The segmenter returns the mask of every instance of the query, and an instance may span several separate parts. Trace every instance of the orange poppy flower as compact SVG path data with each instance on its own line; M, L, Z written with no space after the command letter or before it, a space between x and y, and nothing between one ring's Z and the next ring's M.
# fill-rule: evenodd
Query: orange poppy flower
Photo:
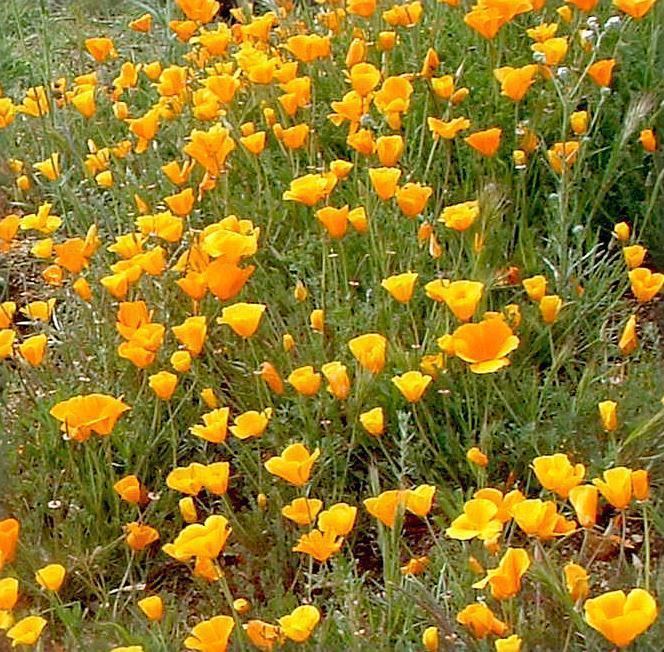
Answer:
M127 544L132 550L139 551L143 550L153 543L159 540L160 536L158 531L150 526L136 522L133 522L125 525L126 539Z
M270 473L283 479L298 487L302 486L308 482L313 465L320 455L320 451L317 447L311 454L303 444L297 443L289 446L283 451L281 455L272 457L265 462L265 467Z
M529 64L519 68L513 68L508 66L495 69L493 73L501 85L501 94L517 102L522 100L530 87L534 82L534 78L537 72L537 66L533 64Z
M638 267L631 270L628 275L631 285L632 292L640 303L646 303L655 297L664 286L664 274L660 273L654 273L646 268Z
M593 81L600 87L607 87L611 85L612 75L613 69L616 63L615 59L605 59L594 62L588 69L588 74Z
M499 128L491 128L483 131L476 132L465 138L465 142L482 155L486 157L493 157L497 152L500 145L502 130Z
M504 600L515 596L521 591L521 579L530 566L531 562L527 551L523 549L508 548L501 559L497 568L488 570L486 577L472 585L475 588L482 589L488 584L491 588L491 593L493 597L499 600Z
M507 355L519 346L519 338L514 335L510 327L500 318L485 320L476 324L466 324L459 327L452 335L452 347L456 356L469 363L471 371L475 373L492 373L510 364Z
M349 341L348 345L353 355L358 361L362 367L374 374L377 374L381 372L385 364L387 341L385 337L376 333L371 333L359 336Z
M296 546L291 549L295 552L301 552L309 555L322 564L331 556L339 551L343 542L343 538L338 536L332 531L328 531L324 533L316 529L310 532L301 536Z
M92 432L102 436L110 434L120 416L126 411L132 409L120 400L104 394L91 394L82 396L75 396L67 400L60 402L51 408L50 414L62 423L61 430L71 438L84 442Z
M588 624L603 635L608 641L621 648L626 647L652 625L657 618L658 610L655 600L645 589L633 589L627 595L622 591L612 591L588 600L584 604L585 619Z
M466 606L456 617L457 622L463 625L478 639L485 639L490 633L501 637L507 632L509 628L507 624L499 620L485 604L477 602Z

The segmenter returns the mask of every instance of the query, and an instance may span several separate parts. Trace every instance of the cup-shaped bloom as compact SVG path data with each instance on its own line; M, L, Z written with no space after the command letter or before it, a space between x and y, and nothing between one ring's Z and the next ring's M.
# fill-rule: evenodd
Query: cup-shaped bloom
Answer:
M495 640L495 646L496 652L521 652L522 640L518 635L514 634L508 637Z
M577 158L580 145L578 141L555 142L552 147L547 152L547 159L552 168L558 175L568 171L573 165Z
M84 441L89 437L91 432L104 436L110 434L120 416L131 408L118 399L104 394L92 394L81 396L76 396L55 405L50 411L51 416L62 422L61 430L70 437L79 441Z
M9 518L0 521L0 571L6 563L11 563L14 559L20 531L20 522L13 518Z
M483 468L487 466L489 461L488 456L484 453L477 447L471 447L466 454L466 459L471 463Z
M413 403L420 401L429 384L430 384L433 378L418 371L409 371L400 376L393 376L392 383L398 388L402 395L408 402Z
M361 366L369 371L373 374L377 374L381 372L385 364L387 343L387 339L382 335L375 333L369 333L356 337L349 341L348 345L351 352Z
M235 418L234 425L229 428L234 436L240 439L247 439L253 437L260 437L264 432L272 415L272 408L267 408L260 412L252 410L244 413Z
M443 209L438 221L443 222L447 227L457 231L466 231L476 220L480 214L479 201L473 200L448 206Z
M366 97L380 83L381 75L380 71L374 66L368 63L360 62L352 66L349 74L350 80L353 90L363 97ZM394 165L398 159L398 155L396 159L391 165ZM385 163L381 160L382 165L387 165L389 163Z
M220 443L226 440L228 427L228 420L230 411L228 407L223 407L207 413L202 416L204 425L198 424L190 427L190 432L194 435L212 443Z
M192 496L188 496L183 498L178 501L178 507L181 515L184 521L189 524L194 523L198 521L198 514Z
M234 332L242 337L247 338L251 337L257 330L266 307L264 304L252 304L240 302L224 308L221 317L217 319L217 323L229 325Z
M633 493L632 480L633 471L625 467L616 467L611 469L604 471L602 479L598 478L593 479L593 483L608 502L616 508L621 510L627 508L631 502Z
M160 596L156 595L144 598L136 603L140 609L150 621L160 621L162 618L164 609L163 602Z
M8 301L0 303L0 329L5 329L9 328L12 324L13 320L16 310L16 303L11 301Z
M593 485L579 485L570 489L568 497L570 502L575 510L577 518L581 526L585 528L592 528L596 523L598 499L598 489Z
M577 135L582 135L587 131L588 125L589 116L588 111L582 110L584 111L577 111L573 112L570 116L570 125L573 132Z
M148 382L150 387L158 398L167 401L171 398L177 386L178 378L175 374L167 371L162 371L149 376Z
M388 291L393 298L399 302L405 304L409 302L413 295L415 284L418 277L417 273L408 272L397 275L394 275L382 280L381 285L384 289Z
M283 381L277 369L272 363L265 361L261 365L258 371L254 373L260 376L275 394L281 395L285 392Z
M321 367L321 371L328 383L328 390L333 396L339 400L346 400L350 392L350 379L349 379L346 366L338 361L334 361L325 364Z
M590 626L601 633L605 638L618 647L626 647L635 639L649 628L656 620L658 611L655 599L646 591L642 589L633 589L627 595L622 591L612 591L588 600L584 603L585 619Z
M511 491L503 495L503 493L498 489L487 487L476 491L473 495L473 499L484 499L492 502L497 506L497 511L494 518L504 524L512 519L512 507L521 501L525 500L525 496L517 489Z
M170 471L166 479L166 483L168 487L177 491L194 496L198 494L203 487L203 482L205 466L199 463L195 462L185 467L177 467Z
M638 267L631 270L628 275L631 285L631 289L634 295L641 304L649 301L654 298L657 293L661 290L664 285L664 274L660 273L654 273L646 268Z
M452 336L452 345L455 355L470 364L470 370L474 373L492 373L510 364L509 358L505 357L519 346L519 338L514 335L510 327L500 318L494 319L487 319L475 324L465 324L456 329Z
M66 573L66 569L61 564L50 564L36 571L35 575L35 579L39 585L43 588L54 592L58 592L64 581Z
M339 551L343 542L343 537L339 537L332 531L328 531L324 533L316 529L310 532L301 536L296 546L291 549L295 552L301 552L309 555L322 564L331 556Z
M582 481L585 474L585 467L581 464L572 465L569 460L566 454L558 453L553 455L536 457L533 461L533 468L540 483L546 489L553 491L562 498L567 498L571 488L579 485Z
M361 424L366 431L373 436L379 436L383 434L385 426L383 408L377 407L360 414L359 419Z
M556 320L563 305L562 299L557 295L546 295L539 301L539 309L544 322L549 325L553 324Z
M321 374L314 371L313 366L303 366L292 371L287 378L288 383L292 385L296 391L304 396L314 396L319 390L321 382Z
M488 7L482 9L478 4L478 8L471 11L464 16L464 22L484 38L490 40L494 38L500 29L507 21L500 10ZM445 0L449 4L456 7L458 0Z
M212 560L216 559L222 551L231 532L227 519L220 515L210 515L203 524L194 523L184 528L176 538L172 544L168 544L163 547L165 553L180 561L185 562L194 557Z
M323 333L325 328L325 311L322 309L315 309L311 311L309 317L309 321L311 329L319 333Z
M382 167L380 168L369 168L369 174L370 180L374 190L381 200L386 201L393 197L396 192L399 179L401 175L401 169L393 167Z
M490 634L494 634L498 636L503 636L509 629L507 624L499 620L485 604L477 602L466 606L456 617L457 622L463 625L478 639L484 639Z
M322 501L318 499L301 498L295 499L290 503L282 508L281 512L284 517L300 525L308 525L314 522L323 505Z
M295 201L304 204L308 206L312 206L322 199L328 196L334 188L337 182L337 177L332 173L326 173L322 174L309 174L292 180L290 186L289 190L284 192L283 199L287 201Z
M483 589L488 583L491 588L491 593L493 597L499 600L507 599L515 596L520 592L521 586L521 579L530 566L531 562L527 551L523 549L508 548L501 559L497 568L488 570L486 577L472 585L475 588Z
M135 551L139 551L143 550L160 538L159 532L153 527L137 522L131 522L125 526L126 536L126 544Z
M466 322L470 320L474 314L481 300L484 287L484 283L473 281L462 280L451 282L445 280L440 281L435 281L427 285L427 294L437 300L436 297L440 296L445 303L455 316L461 321Z
M186 638L184 642L185 647L190 650L198 650L202 652L226 652L228 646L228 642L235 625L233 617L224 615L220 615L204 621L196 625L192 630L191 635Z
M404 150L404 144L403 137L399 135L393 135L389 136L381 136L376 141L376 153L382 166L389 167L394 167L399 160Z
M589 579L588 574L585 568L575 563L570 562L563 567L563 572L566 588L571 597L574 602L585 598L589 592Z
M9 611L13 609L18 600L18 595L19 583L17 579L9 577L0 579L0 611Z
M529 499L518 503L512 507L512 514L519 527L529 536L534 536L544 540L550 539L557 536L562 536L573 531L576 525L575 521L568 521L556 511L556 504L551 501L543 501L539 499Z
M640 131L639 140L643 148L647 152L652 153L656 151L658 147L658 142L657 137L653 129L648 128Z
M173 327L172 330L177 339L187 350L194 358L201 353L207 332L206 320L204 316L188 317L181 325Z
M192 357L188 351L179 350L174 352L170 357L169 360L174 370L180 373L187 373L191 369Z
M357 507L348 505L347 503L337 503L322 512L318 516L318 528L322 533L330 532L340 536L345 536L350 533L354 526L357 513Z
M336 208L327 206L316 211L316 217L326 230L332 239L341 239L346 234L348 223L349 207L346 205L341 208Z
M123 478L120 478L113 486L114 491L124 500L133 505L135 505L142 501L144 496L144 491L138 478L134 475L127 475Z
M441 138L447 140L451 140L455 138L459 132L468 129L471 123L467 118L459 117L448 121L444 121L430 116L427 120L428 126L433 135L434 140ZM436 80L432 80L434 87L434 92L436 92L435 84Z
M625 356L631 354L638 346L638 337L636 331L637 320L635 315L631 315L626 323L618 343L618 346L622 355Z
M410 558L406 564L400 567L401 574L405 576L410 576L419 575L425 572L431 560L426 556L422 556L415 558Z
M626 263L629 269L637 268L641 266L647 252L646 248L640 245L631 245L623 248L622 252Z
M260 650L271 651L275 645L281 645L286 639L282 632L280 627L254 618L243 625L246 635L255 647Z
M320 620L320 612L314 605L304 605L298 607L289 614L280 618L278 621L282 632L287 638L298 643L302 643L310 637Z
M433 499L436 489L433 485L420 485L405 492L405 506L406 510L418 516L423 517L429 513L432 507Z
M39 366L42 362L46 353L47 341L47 336L44 334L38 334L30 337L26 339L18 346L18 350L21 356L33 367Z
M476 537L484 541L494 539L502 532L503 524L497 517L498 513L498 506L493 502L485 498L475 498L467 501L464 505L462 514L456 518L446 530L446 536L459 540L469 540Z
M616 63L616 59L602 59L604 60L599 60L592 64L588 69L588 75L599 87L607 87L611 85L613 69Z
M649 496L649 473L645 470L632 471L632 489L634 498L640 501L647 500Z
M46 619L38 616L28 616L19 621L7 631L6 635L12 642L12 648L21 645L34 645L39 638L43 629L47 623Z
M607 400L599 403L598 406L599 414L603 429L607 432L611 432L616 430L618 426L617 413L617 404L615 401Z
M525 96L528 90L533 83L538 69L537 65L533 64L529 64L519 68L515 68L507 66L495 69L493 74L501 85L501 95L505 96L516 102L521 101Z
M619 242L624 243L630 240L631 230L629 224L623 221L615 224L613 230L613 234Z
M409 218L414 218L424 211L427 203L433 192L431 187L422 185L418 183L409 182L396 190L395 197L400 210Z
M200 472L203 486L210 492L216 495L222 495L226 493L228 486L230 471L230 466L228 462L215 462L203 467Z
M404 491L400 490L389 490L383 492L378 496L365 499L363 503L368 512L388 527L393 528L400 508L404 506L406 501L406 496Z
M265 462L265 468L272 474L285 480L298 487L302 486L308 482L313 465L320 455L320 449L316 448L311 454L303 444L297 443L289 446L283 451L281 455L272 457Z
M545 277L541 275L537 275L532 277L524 279L522 282L523 287L531 300L538 303L544 298L546 291L547 281Z
M440 645L440 637L438 628L434 626L430 626L425 629L422 635L422 644L424 648L427 652L438 652Z
M636 20L643 18L651 9L655 5L655 0L614 0L613 5Z
M240 292L251 275L253 274L255 267L251 265L243 268L238 266L234 263L225 262L223 258L219 258L208 265L203 272L207 286L211 293L221 300L226 300L234 298Z
M497 152L500 145L502 130L499 128L491 128L486 130L476 132L465 138L465 142L480 154L486 157L493 157Z

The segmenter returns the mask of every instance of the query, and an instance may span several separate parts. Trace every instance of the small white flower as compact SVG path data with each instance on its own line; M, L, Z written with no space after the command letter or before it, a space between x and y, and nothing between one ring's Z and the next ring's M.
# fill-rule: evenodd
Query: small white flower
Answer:
M605 24L605 28L607 31L612 30L617 30L620 26L622 21L620 16L612 16L607 20Z
M595 40L595 36L596 36L595 32L594 32L590 30L580 30L579 34L580 36L583 41L592 42Z

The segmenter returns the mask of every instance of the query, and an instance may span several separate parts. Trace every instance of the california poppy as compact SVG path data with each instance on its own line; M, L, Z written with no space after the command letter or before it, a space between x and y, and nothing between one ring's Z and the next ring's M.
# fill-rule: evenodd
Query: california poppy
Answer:
M618 647L626 647L636 638L648 629L656 621L658 610L655 600L646 590L637 588L630 591L627 595L622 591L612 591L588 600L584 604L585 619L588 624L602 634L605 638Z
M456 329L452 335L452 346L455 355L470 364L470 370L474 373L491 373L511 364L506 356L519 346L519 338L515 336L510 328L502 319L487 319L475 324L465 324Z

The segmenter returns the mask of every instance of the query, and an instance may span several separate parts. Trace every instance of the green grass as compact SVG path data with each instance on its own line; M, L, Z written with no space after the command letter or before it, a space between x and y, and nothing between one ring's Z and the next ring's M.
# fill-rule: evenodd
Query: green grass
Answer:
M434 223L443 206L479 197L483 208L480 226L462 235L435 224L444 254L434 260L416 240L418 220L406 220L393 202L379 202L368 181L367 162L346 147L347 126L336 128L325 116L348 89L342 73L349 31L333 39L333 59L300 68L313 79L315 101L288 123L307 122L314 130L310 146L287 156L274 139L258 160L238 146L216 189L205 195L189 218L188 228L200 229L233 213L261 228L255 273L237 300L269 305L258 335L245 342L214 321L226 304L208 295L199 306L210 326L205 348L168 403L156 400L147 384L147 375L170 367L168 359L178 345L169 329L192 314L192 305L175 284L175 272L140 279L130 297L144 299L168 332L156 361L146 372L117 357L116 302L98 283L117 258L105 250L115 236L133 230L136 192L154 208L176 190L159 169L164 162L180 159L191 128L208 129L186 109L176 120L164 123L147 153L113 161L114 187L101 190L83 169L88 139L110 147L129 135L99 92L97 114L88 121L70 107L39 119L21 118L0 133L0 191L14 210L24 215L49 200L66 221L56 240L82 235L96 223L103 243L84 273L94 290L91 305L78 300L69 285L51 289L39 280L43 264L28 255L29 246L16 247L0 259L0 301L58 297L55 321L46 325L18 323L20 339L41 330L49 335L48 359L34 370L17 357L0 363L0 517L15 515L22 527L17 561L1 571L22 583L17 615L42 614L50 623L36 649L107 651L115 645L143 645L146 651L178 650L194 624L231 609L220 583L207 584L159 550L184 527L176 504L182 496L166 487L165 478L176 465L229 459L232 471L228 496L198 495L199 514L223 513L234 529L220 562L231 594L251 601L250 617L273 622L303 602L315 603L324 616L307 645L285 644L284 650L417 650L425 627L439 626L443 649L494 650L492 641L476 641L455 622L456 614L480 594L531 650L582 650L609 650L611 645L585 623L565 592L561 571L564 562L580 559L581 534L544 544L519 596L502 604L475 589L466 558L472 554L489 569L498 563L477 541L461 544L443 533L478 486L518 487L530 497L546 496L530 467L533 457L563 452L587 466L587 481L616 465L649 469L653 484L651 499L628 510L634 548L622 563L617 552L591 565L591 598L610 589L648 588L662 604L662 447L664 443L664 317L659 299L638 308L632 297L619 245L611 235L613 224L624 219L633 225L634 240L649 248L647 264L658 270L664 265L663 150L646 155L637 141L640 129L653 126L663 138L662 2L641 23L629 22L604 37L598 57L619 59L610 95L586 80L579 85L538 81L518 108L500 94L489 64L519 66L532 62L526 30L541 18L526 13L488 43L463 26L463 12L428 1L422 27L399 29L400 45L389 57L389 73L418 72L428 46L441 54L441 74L458 71L472 95L453 112L470 118L473 130L500 124L504 133L499 157L484 161L459 139L433 147L426 116L442 116L446 106L419 79L403 127L402 181L426 182L434 191L423 217ZM173 2L8 0L0 4L0 86L18 103L28 87L93 70L83 40L101 34L113 37L121 58L98 67L102 85L110 84L122 61L180 63L188 48L168 35L167 21L181 16ZM408 406L389 379L417 367L423 354L437 353L436 338L458 327L452 312L426 298L422 286L434 277L481 280L486 288L476 315L518 302L523 315L510 367L486 376L471 374L460 360L451 360L420 403ZM349 232L341 242L327 238L310 208L281 199L291 180L339 157L354 161L354 169L332 194L331 205L366 206L372 235ZM329 505L342 500L358 506L358 522L339 553L322 567L291 550L304 530L281 518L281 507L305 492ZM49 409L60 400L94 391L122 397L133 409L119 421L111 437L66 443ZM322 388L315 398L272 394L254 372L267 359L285 376L297 366L340 360L348 366L353 384L349 400L339 403ZM209 385L233 414L272 406L274 415L262 439L209 444L187 433L206 411L198 393ZM362 507L362 500L386 490L424 484L436 485L435 508L425 520L407 516L400 533L383 527ZM139 517L135 508L119 501L112 484L131 472L155 495L141 517L161 533L160 543L135 554L125 544L121 526ZM301 491L269 475L262 463L296 440L322 449L310 483ZM554 325L546 326L520 286L498 283L502 271L517 265L523 277L542 273L566 303ZM577 161L562 178L546 164L546 148L565 137L570 111L588 108L593 125ZM251 119L263 129L262 106L277 106L278 87L247 86L224 116L237 141L240 124ZM54 184L37 178L26 194L17 190L5 159L41 160L56 150L65 160L62 177ZM358 368L346 342L364 332L381 332L390 341L387 368L375 379ZM525 170L514 169L510 156L521 119L537 132L541 143ZM410 270L420 274L415 296L407 306L399 305L379 285L384 277ZM68 568L67 580L58 596L45 596L32 577L36 569L55 560ZM567 66L574 81L589 59L578 44L579 17L558 32L571 35ZM148 624L136 605L144 588L163 596L166 616L160 624ZM156 92L144 76L126 98L133 116L140 116L157 100ZM387 432L380 440L366 435L357 419L360 413L377 405L385 408ZM639 315L639 350L621 358L616 343L632 311ZM619 402L619 430L606 435L600 425L596 404L608 398ZM409 557L427 554L432 562L423 576L404 579L398 569ZM129 32L126 23L147 10L156 17L150 37ZM633 647L657 651L664 631L658 622ZM468 465L464 453L476 444L490 456L486 471ZM540 552L513 524L503 542ZM309 311L325 308L325 335L310 330ZM171 265L192 239L187 228L184 242L166 246ZM292 297L298 278L311 293L303 304ZM473 233L479 229L487 236L482 252L473 251ZM286 331L298 342L290 355L280 345ZM371 38L382 28L379 13L366 26ZM392 132L373 110L376 135ZM235 631L233 649L249 649L249 642ZM597 11L602 21L614 13L605 0ZM598 521L605 528L614 512L606 506ZM259 491L269 498L264 512L255 505ZM549 22L557 18L553 5L543 13ZM18 240L33 244L34 234L21 233ZM374 48L369 59L381 66Z

